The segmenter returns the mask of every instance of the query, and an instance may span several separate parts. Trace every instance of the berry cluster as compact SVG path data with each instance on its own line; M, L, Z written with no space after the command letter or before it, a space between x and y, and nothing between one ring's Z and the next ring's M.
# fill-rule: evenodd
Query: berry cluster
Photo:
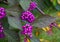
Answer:
M0 19L4 18L6 15L5 8L1 7L0 8ZM0 38L3 38L5 36L3 30L4 32L3 27L1 21L0 23Z
M4 18L6 15L5 8L1 7L0 8L0 19Z
M35 2L31 2L30 5L31 6L27 9L29 10L33 10L37 7L37 3Z
M0 22L0 32L3 32L2 22L1 24Z
M49 25L51 29L53 26L57 26L58 25L54 22Z
M26 20L31 23L32 22L35 20L35 16L29 11L26 11L22 13L21 18L21 19Z
M5 36L3 32L4 30L2 24L0 22L0 38L3 38Z
M21 16L21 19L24 20L29 21L27 22L32 23L35 19L35 15L34 17L33 13L30 12L30 11L35 9L37 6L38 5L34 2L31 2L29 7L28 10L23 12ZM22 34L27 35L30 37L32 37L32 26L29 24L24 25L26 26L22 26L23 29Z
M29 37L32 37L32 26L29 24L27 24L21 27L23 28L22 34L27 35L29 35Z

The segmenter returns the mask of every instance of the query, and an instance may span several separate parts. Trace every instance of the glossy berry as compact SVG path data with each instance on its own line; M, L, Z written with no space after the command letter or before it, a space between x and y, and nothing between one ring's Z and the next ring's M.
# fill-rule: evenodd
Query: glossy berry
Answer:
M53 26L52 24L49 25L51 29Z
M35 16L29 11L26 11L22 13L21 18L22 19L27 21L31 23L32 22L35 20Z
M27 38L24 38L24 42L27 42Z
M22 34L27 35L30 37L32 37L32 26L29 24L27 24L21 27L23 28Z
M58 25L54 22L50 24L51 29L53 26L57 26Z
M26 20L31 23L35 20L35 19L34 15L29 16L29 19Z
M29 10L33 10L37 7L37 3L35 2L31 2L30 5L31 6L27 9Z
M57 22L56 24L54 21L53 26L57 26Z
M1 7L0 8L0 19L4 18L6 15L5 8Z

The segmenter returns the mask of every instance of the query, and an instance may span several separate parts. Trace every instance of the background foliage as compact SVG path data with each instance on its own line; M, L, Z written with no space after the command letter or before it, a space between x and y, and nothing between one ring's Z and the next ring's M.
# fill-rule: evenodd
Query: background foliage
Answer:
M31 11L35 16L37 20L34 23L31 24L34 26L34 29L33 29L33 38L32 39L30 39L31 42L40 42L40 39L44 39L44 41L43 42L47 42L48 41L48 42L60 42L60 30L59 30L60 28L58 29L57 27L53 27L53 35L52 36L47 34L46 32L41 29L42 27L45 27L48 26L49 24L52 23L52 22L57 21L58 23L60 23L60 20L59 17L57 16L57 12L59 12L60 9L60 5L56 3L56 1L53 1L52 2L50 0L32 0L33 1L37 2L38 6L43 11L44 11L45 15L41 15L42 14L35 9L33 11ZM0 39L0 42L24 42L24 38L25 36L20 33L22 29L22 27L21 26L24 25L25 23L28 23L26 21L23 21L20 19L20 16L23 11L26 11L29 6L29 4L30 4L31 0L2 0L0 1L0 7L3 7L6 8L6 13L8 14L6 16L4 19L2 19L3 25L4 26L4 33L5 33L6 37L1 39ZM39 32L39 35L36 37L35 33L36 33L36 31ZM36 29L41 28L39 30ZM45 19L47 19L45 20ZM45 15L46 15L46 16Z

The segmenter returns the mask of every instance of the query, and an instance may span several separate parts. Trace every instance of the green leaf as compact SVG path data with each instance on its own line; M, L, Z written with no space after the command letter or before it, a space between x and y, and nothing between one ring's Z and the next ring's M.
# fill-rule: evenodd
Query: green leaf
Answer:
M35 22L31 24L35 27L37 27L41 28L45 27L49 25L53 22L55 22L56 18L54 17L52 17L47 15L43 15L45 16L40 16L39 19L35 20Z
M9 26L7 17L6 17L0 21L2 22L4 28L6 29L10 29L8 28Z
M0 42L8 42L7 38L0 38Z
M24 10L27 10L30 4L31 0L20 0L19 3Z
M12 15L10 16L19 17L20 15L20 11L21 9L17 6L19 5L16 5L10 8L7 8L6 10L7 16ZM19 11L19 9L20 9L20 10Z
M6 38L4 39L0 39L0 42L19 42L18 39L19 38L17 33L11 30L9 30L9 26L11 25L8 24L8 20L6 16L4 19L3 18L1 22L3 23L4 31L5 36L6 34Z
M31 42L39 42L41 41L37 38L33 37L29 40L31 40Z
M9 8L9 6L3 3L0 3L0 7Z
M21 34L21 31L18 32L20 33L18 33L20 38L20 42L24 42L25 35Z
M15 29L19 29L22 30L21 25L21 23L19 19L15 17L8 16L8 22L10 25L11 26L15 28Z
M33 12L32 10L32 12L37 19L39 17L43 15L38 11L37 11L35 8Z
M60 5L57 4L55 7L56 9L60 11Z
M54 0L53 3L54 6L58 5L57 4L57 0Z
M5 29L4 32L7 38L8 38L8 42L19 42L19 39L18 41L19 37L18 34L11 30L7 29Z
M17 4L18 2L15 0L7 0L9 5L9 6L13 6Z

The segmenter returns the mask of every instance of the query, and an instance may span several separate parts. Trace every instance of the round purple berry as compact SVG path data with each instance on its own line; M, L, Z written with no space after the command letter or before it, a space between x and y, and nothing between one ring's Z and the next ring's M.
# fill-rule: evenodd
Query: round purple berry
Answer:
M5 8L1 7L0 8L0 19L4 18L6 15Z
M53 26L57 26L57 22L56 24L54 21Z
M26 20L31 23L35 20L35 19L34 15L30 15L29 17L30 18Z
M58 25L54 22L49 25L51 29L53 26L57 26Z
M24 42L27 42L27 38L24 38Z
M29 24L27 24L21 27L23 28L22 34L27 35L30 37L32 37L32 26Z
M33 10L37 7L37 3L35 2L31 2L30 5L31 6L27 9L29 10Z
M29 15L33 14L29 11L26 11L22 13L21 18L22 19L24 20L28 19Z
M5 36L3 27L1 23L0 24L0 38L4 38Z
M35 20L35 16L29 11L26 11L22 13L21 18L22 19L27 21L31 23L32 22Z

